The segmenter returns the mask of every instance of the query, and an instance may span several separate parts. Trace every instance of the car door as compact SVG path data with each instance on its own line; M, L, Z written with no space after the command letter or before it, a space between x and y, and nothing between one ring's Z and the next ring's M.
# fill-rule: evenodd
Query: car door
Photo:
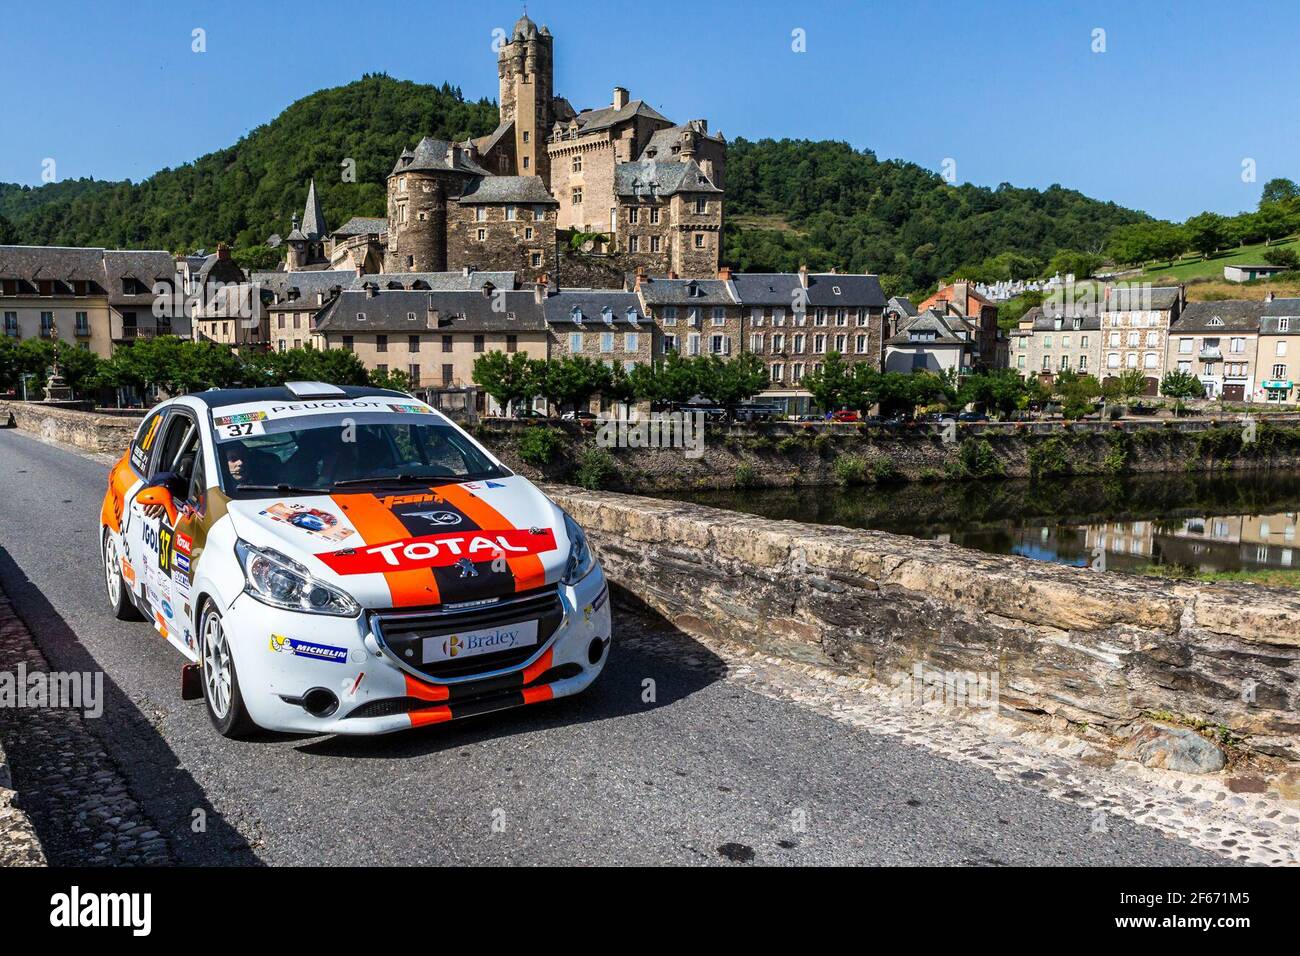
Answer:
M172 577L176 522L166 513L144 507L137 501L138 491L129 505L128 547L139 581L147 612L161 634L170 637L176 628L177 609ZM163 482L172 492L179 510L187 495L194 459L185 457L197 447L198 423L191 411L181 406L172 406L168 410L148 463L141 489Z

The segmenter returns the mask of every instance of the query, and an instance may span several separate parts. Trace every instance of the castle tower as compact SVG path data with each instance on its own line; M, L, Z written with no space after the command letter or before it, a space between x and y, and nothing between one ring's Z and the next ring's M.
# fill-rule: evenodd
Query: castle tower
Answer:
M553 106L553 38L546 26L539 28L525 14L514 26L510 40L504 44L498 54L499 94L500 119L502 123L513 121L517 164L515 174L525 176L538 175L549 188L550 180L549 158L546 148L546 139L555 120Z

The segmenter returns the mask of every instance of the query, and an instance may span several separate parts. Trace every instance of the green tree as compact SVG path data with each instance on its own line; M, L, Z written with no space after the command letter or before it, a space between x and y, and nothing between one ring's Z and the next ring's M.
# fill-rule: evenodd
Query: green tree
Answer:
M510 414L516 405L539 393L538 369L524 352L505 353L500 351L484 352L475 360L472 371L472 380L477 384L500 405L506 415Z
M1203 398L1205 393L1203 383L1196 377L1189 373L1176 370L1172 370L1163 376L1160 385L1160 393L1165 396L1183 399Z
M1117 375L1107 379L1103 386L1102 394L1109 398L1113 398L1122 402L1132 402L1143 395L1147 385L1145 371L1135 368L1123 370Z
M815 406L824 412L833 412L843 407L848 375L847 367L839 352L832 351L827 353L820 369L815 369L804 377L802 384L811 394Z
M677 404L682 404L691 400L699 391L699 386L696 363L691 360L682 358L676 351L668 353L664 361L658 368L656 374L658 397L661 401Z
M1260 209L1266 206L1300 198L1300 188L1293 180L1285 178L1273 178L1266 182L1263 187L1259 204Z
M1016 410L1026 408L1030 398L1030 388L1026 381L1012 368L971 374L963 381L958 392L957 401L964 405L972 403L980 404L1004 417Z
M375 369L369 371L369 384L375 387L410 393L412 383L408 374L402 370L388 369L382 372Z
M582 356L574 356L553 362L546 378L547 398L561 408L567 406L574 411L588 403L591 397L607 388L612 380L612 371L602 363Z
M1224 216L1211 212L1204 212L1187 220L1183 227L1187 243L1190 248L1201 253L1203 258L1207 258L1228 243L1229 237L1227 221Z
M747 400L762 390L768 382L767 372L762 359L753 353L744 353L733 360L725 360L715 355L703 356L694 360L696 380L699 393L712 402L728 407Z

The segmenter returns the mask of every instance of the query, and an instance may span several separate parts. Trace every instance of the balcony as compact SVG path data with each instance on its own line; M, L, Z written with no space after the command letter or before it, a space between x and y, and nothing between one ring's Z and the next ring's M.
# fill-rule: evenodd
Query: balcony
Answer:
M1220 347L1207 347L1201 349L1197 356L1201 361L1210 362L1221 361L1223 356Z

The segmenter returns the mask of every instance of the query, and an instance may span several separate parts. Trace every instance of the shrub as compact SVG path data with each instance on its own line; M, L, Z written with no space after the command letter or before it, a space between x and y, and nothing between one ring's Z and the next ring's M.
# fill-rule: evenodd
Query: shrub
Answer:
M960 445L958 460L961 472L965 475L974 478L998 477L1004 473L1004 468L987 439L966 438Z
M1069 441L1061 435L1054 435L1030 448L1028 455L1029 475L1034 478L1067 475L1074 471L1069 456Z
M861 484L866 480L867 464L865 460L860 457L851 455L845 455L836 459L834 466L835 475L840 482L845 485Z
M799 438L793 434L780 439L777 444L777 451L784 455L789 455L795 453L798 449L800 442Z
M757 475L755 470L751 464L747 462L741 462L736 466L734 480L736 487L741 488L749 488L754 487L757 483Z
M822 430L816 436L813 442L814 448L818 454L824 456L830 453L833 439L832 436L828 430Z
M1110 447L1103 461L1103 467L1106 472L1113 474L1119 474L1127 471L1131 452L1132 440L1126 431L1113 431L1107 438Z
M874 460L872 464L872 477L878 483L886 483L901 480L903 476L890 457L881 457Z
M524 461L537 467L548 465L552 462L563 441L563 434L557 429L544 426L528 428L519 439L519 457Z
M583 452L574 477L576 483L582 487L597 491L604 487L616 476L618 471L616 461L609 452L601 448L590 448Z

